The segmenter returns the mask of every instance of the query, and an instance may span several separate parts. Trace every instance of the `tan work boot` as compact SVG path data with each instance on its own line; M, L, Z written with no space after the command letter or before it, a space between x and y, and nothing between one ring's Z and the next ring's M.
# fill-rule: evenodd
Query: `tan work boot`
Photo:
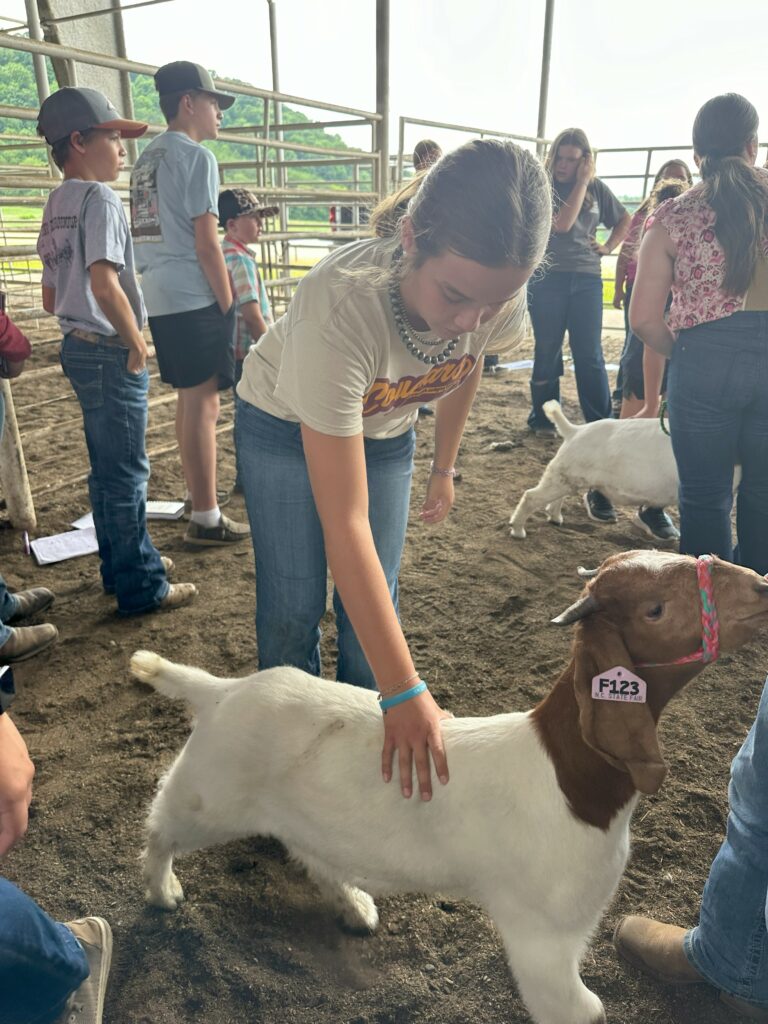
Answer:
M53 603L55 596L51 590L40 587L17 592L11 595L17 604L17 611L6 622L10 624L29 617L45 610Z
M706 983L706 979L691 965L684 952L683 941L687 929L636 916L628 916L621 919L616 926L613 937L614 946L622 958L660 981L675 984L687 984Z
M167 578L174 570L175 566L173 561L170 557L166 556L159 556L164 569Z
M616 926L613 937L614 946L621 957L634 966L662 982L679 985L711 983L693 967L684 952L683 940L687 929L636 916L628 916L621 919ZM748 1019L768 1022L768 1010L720 990L720 1001Z
M50 623L33 626L12 628L10 637L0 648L0 664L14 664L32 657L44 650L55 642L58 638L58 630Z
M191 583L178 583L169 585L169 591L159 604L159 608L165 610L169 610L178 608L189 603L196 597L198 592L196 586Z

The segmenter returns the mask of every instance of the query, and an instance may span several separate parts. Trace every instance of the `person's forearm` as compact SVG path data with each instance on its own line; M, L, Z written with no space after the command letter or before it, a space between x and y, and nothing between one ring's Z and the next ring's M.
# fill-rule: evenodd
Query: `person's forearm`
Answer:
M454 466L458 453L465 425L478 388L482 373L483 359L480 355L472 372L461 386L437 402L435 422L435 435L434 462L436 467L447 469Z
M604 245L607 252L613 252L624 240L629 231L631 219L627 213L614 227Z
M671 356L676 336L670 329L664 319L643 321L633 321L630 314L630 327L634 334L649 348L667 358Z
M666 357L646 345L643 354L643 373L645 404L648 409L658 410L665 367L667 362Z
M625 285L629 260L622 250L619 254L617 258L615 277L615 289L623 294Z
M576 181L567 200L563 202L559 209L553 217L552 226L553 233L558 234L567 233L574 225L584 202L588 184Z
M139 350L144 350L145 343L129 301L116 276L92 289L96 301L99 307L122 340L130 347Z
M261 311L255 303L248 303L245 307L241 307L242 314L250 335L255 343L267 332L267 325ZM251 305L255 306L255 309L248 309Z
M197 258L222 312L226 313L232 305L233 299L229 276L227 272L225 261L219 245L202 245L196 247Z

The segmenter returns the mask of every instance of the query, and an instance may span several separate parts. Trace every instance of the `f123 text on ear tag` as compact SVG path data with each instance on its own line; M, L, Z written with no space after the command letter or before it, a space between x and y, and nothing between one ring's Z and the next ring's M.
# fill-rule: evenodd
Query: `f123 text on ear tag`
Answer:
M642 703L646 702L647 686L645 681L625 667L618 666L595 675L592 679L592 698L598 700L604 700Z

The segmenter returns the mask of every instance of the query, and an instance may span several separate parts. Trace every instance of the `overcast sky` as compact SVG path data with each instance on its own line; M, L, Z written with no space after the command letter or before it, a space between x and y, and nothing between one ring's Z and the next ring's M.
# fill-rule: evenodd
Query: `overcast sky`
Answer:
M703 101L721 91L738 91L750 98L763 116L768 140L768 83L765 42L768 37L768 1L734 0L725 7L720 0L646 0L642 5L602 0L556 0L547 132L550 137L570 124L583 127L596 147L688 144L693 116ZM396 149L396 116L402 114L534 135L536 129L545 0L391 0L391 70L392 150ZM375 106L375 0L277 0L281 89L285 92L373 110ZM129 55L134 59L158 64L177 59L194 59L225 77L236 77L261 87L271 88L268 5L265 0L174 0L124 14ZM413 128L406 140L410 146L421 134L432 134L448 146L462 140L448 133ZM23 0L0 0L1 12L23 17ZM363 141L347 134L351 145ZM608 157L600 168L608 171Z

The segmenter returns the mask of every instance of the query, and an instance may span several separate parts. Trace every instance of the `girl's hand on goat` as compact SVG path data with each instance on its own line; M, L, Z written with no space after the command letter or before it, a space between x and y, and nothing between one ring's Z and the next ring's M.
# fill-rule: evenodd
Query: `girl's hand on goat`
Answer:
M435 525L443 521L449 513L455 499L454 485L453 478L431 474L429 480L426 497L419 515L422 521L430 525Z
M385 782L391 781L393 772L393 759L397 751L401 790L404 798L410 798L413 791L413 764L415 760L417 780L422 800L429 801L432 795L430 755L441 783L446 784L449 779L447 762L440 725L443 719L452 717L451 713L441 710L428 690L421 694L389 709L384 716L385 739L382 754L382 774Z
M27 830L28 810L32 797L32 782L35 769L28 753L26 745L7 712L0 716L0 857L9 851L14 844L20 840Z

